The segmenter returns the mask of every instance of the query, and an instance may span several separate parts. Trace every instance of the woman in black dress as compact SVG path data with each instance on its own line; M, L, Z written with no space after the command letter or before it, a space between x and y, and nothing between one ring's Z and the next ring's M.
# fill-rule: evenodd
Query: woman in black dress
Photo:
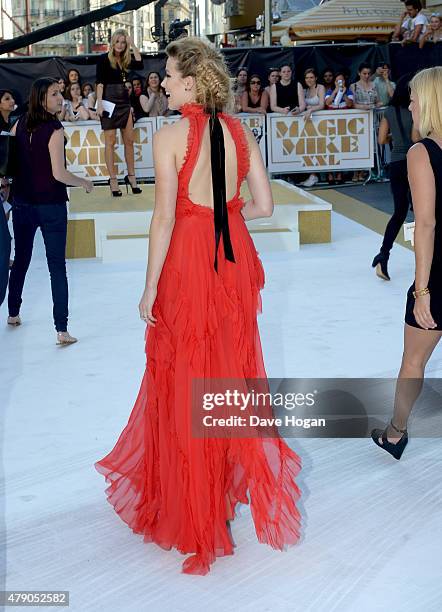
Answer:
M101 57L97 65L96 91L97 101L96 108L101 120L101 125L105 135L105 159L110 178L109 183L113 197L122 195L118 187L117 171L115 165L114 149L116 142L116 129L120 128L124 145L124 153L128 172L124 179L126 185L131 187L133 193L141 193L141 189L137 187L134 165L134 132L129 95L125 85L129 70L143 69L143 63L140 53L125 30L120 29L113 32L109 52ZM103 100L114 102L115 106L111 118L103 108ZM131 46L135 54L132 58L130 51Z
M292 68L287 64L280 67L280 81L272 85L270 91L270 105L272 112L295 115L302 113L306 109L304 91L300 83L292 79Z
M410 81L411 99L410 107L414 124L418 129L423 140L411 147L407 155L408 173L415 217L415 256L416 262L415 281L408 291L406 308L403 357L396 388L393 419L384 431L377 429L372 431L372 440L399 460L408 441L407 422L411 411L421 391L426 364L442 336L442 66L422 70Z

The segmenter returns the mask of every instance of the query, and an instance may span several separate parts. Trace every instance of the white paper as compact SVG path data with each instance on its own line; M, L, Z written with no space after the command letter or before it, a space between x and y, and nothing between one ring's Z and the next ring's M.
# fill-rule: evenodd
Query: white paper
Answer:
M110 117L111 117L115 108L115 103L112 102L104 99L103 98L102 103L103 110L108 112L109 116Z

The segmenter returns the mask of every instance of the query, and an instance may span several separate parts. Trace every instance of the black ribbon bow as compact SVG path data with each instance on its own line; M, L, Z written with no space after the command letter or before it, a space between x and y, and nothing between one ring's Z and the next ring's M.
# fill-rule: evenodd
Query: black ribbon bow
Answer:
M228 221L228 211L226 199L225 160L224 133L217 112L210 115L211 164L214 211L215 239L215 252L214 267L216 272L218 272L218 248L221 236L223 237L224 250L226 259L235 263L235 259L231 242Z

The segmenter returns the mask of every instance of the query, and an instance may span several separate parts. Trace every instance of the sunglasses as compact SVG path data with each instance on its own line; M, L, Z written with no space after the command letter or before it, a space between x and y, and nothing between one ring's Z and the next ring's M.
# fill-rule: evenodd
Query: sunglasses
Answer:
M261 81L257 80L251 80L250 83L253 84L261 84Z

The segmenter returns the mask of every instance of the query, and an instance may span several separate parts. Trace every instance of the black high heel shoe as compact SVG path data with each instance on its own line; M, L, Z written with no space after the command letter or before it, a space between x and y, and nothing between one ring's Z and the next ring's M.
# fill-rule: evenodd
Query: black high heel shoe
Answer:
M130 176L134 176L135 178L135 175L126 175L124 178L124 182L126 186L127 194L130 186L132 191L132 194L140 194L142 193L142 189L137 186L135 187L134 188L130 182L129 177Z
M387 281L391 280L388 271L388 256L387 256L380 252L379 254L375 256L372 263L372 267L376 268L376 272L377 276Z
M121 190L117 189L118 190L113 190L111 186L111 180L116 180L117 182L117 178L115 177L116 178L111 177L113 178L109 178L108 183L109 186L111 191L112 197L121 197L122 195L122 194ZM118 181L117 184L118 186Z
M408 442L408 436L407 429L400 429L395 426L391 419L390 424L393 429L399 433L402 433L402 436L396 444L389 442L387 438L388 425L383 432L381 429L373 429L371 433L372 440L374 441L376 445L385 450L392 455L395 459L400 460L403 452ZM379 441L380 437L382 440L382 445Z

